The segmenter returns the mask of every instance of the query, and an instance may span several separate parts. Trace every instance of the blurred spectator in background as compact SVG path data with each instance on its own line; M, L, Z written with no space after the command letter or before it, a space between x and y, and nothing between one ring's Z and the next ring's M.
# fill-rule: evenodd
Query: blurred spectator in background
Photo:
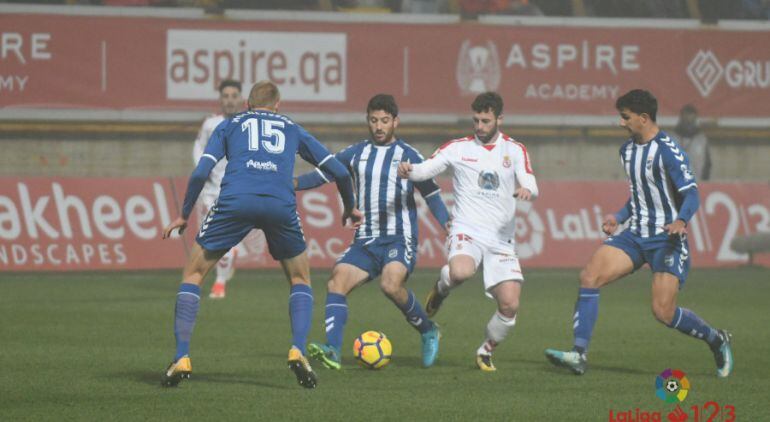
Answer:
M689 156L691 168L699 181L705 181L710 179L711 165L711 159L707 137L700 128L697 109L693 105L689 104L681 108L678 122L674 130L676 138Z

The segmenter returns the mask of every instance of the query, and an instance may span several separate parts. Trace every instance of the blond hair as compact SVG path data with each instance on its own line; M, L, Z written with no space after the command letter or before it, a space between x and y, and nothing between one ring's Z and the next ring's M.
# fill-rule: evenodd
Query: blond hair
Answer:
M264 80L256 83L252 88L249 95L248 102L249 108L253 109L256 108L262 108L275 109L275 107L280 100L280 93L278 88L272 81Z

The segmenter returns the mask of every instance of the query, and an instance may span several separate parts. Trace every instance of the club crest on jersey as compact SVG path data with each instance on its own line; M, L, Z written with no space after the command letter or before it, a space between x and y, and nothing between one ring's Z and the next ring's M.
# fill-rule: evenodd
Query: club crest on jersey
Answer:
M478 179L478 184L482 189L487 190L497 190L499 186L499 177L496 172L492 171L480 171Z
M511 161L509 156L507 155L505 155L503 159L503 164L502 162L503 167L508 168L510 168L511 164Z
M653 165L654 157L650 157L647 161L646 165L646 169L649 170L651 170Z

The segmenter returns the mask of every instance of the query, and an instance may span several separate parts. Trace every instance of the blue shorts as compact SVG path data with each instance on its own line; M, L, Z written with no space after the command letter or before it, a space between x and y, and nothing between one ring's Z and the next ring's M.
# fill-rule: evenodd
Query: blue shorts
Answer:
M269 196L253 195L238 195L229 197L217 199L202 222L196 240L207 251L228 250L236 245L253 229L260 229L264 232L270 254L276 260L282 260L297 256L307 248L304 236L296 209L296 204L283 201Z
M337 263L346 263L357 267L365 271L369 274L369 280L376 278L380 275L384 266L391 262L400 262L406 267L409 275L413 270L416 260L415 252L412 242L403 236L389 236L366 239L358 239L354 241L337 261Z
M623 250L631 258L635 271L647 262L654 273L663 272L672 274L679 279L680 287L685 283L690 267L689 247L686 236L671 235L664 233L646 238L635 235L627 229L618 235L610 237L603 243Z

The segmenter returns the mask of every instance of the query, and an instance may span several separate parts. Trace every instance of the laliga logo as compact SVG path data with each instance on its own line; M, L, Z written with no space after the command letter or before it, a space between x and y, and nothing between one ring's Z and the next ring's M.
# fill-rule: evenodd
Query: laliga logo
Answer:
M703 97L708 97L711 92L718 82L723 73L723 68L711 50L707 51L699 50L696 55L687 67L687 74Z
M711 50L699 50L687 68L687 73L693 83L703 97L708 97L713 90L722 79L733 89L743 88L752 89L770 89L770 60L742 60L734 59L729 61L723 66Z
M517 240L517 254L522 259L526 259L538 255L542 252L544 244L544 232L545 230L543 221L539 215L533 208L532 203L528 201L517 201L515 225L515 236Z
M487 91L493 91L498 88L500 81L500 62L496 45L493 41L488 41L483 45L471 46L470 41L466 40L462 43L458 56L457 69L456 75L458 84L463 94L481 93Z

